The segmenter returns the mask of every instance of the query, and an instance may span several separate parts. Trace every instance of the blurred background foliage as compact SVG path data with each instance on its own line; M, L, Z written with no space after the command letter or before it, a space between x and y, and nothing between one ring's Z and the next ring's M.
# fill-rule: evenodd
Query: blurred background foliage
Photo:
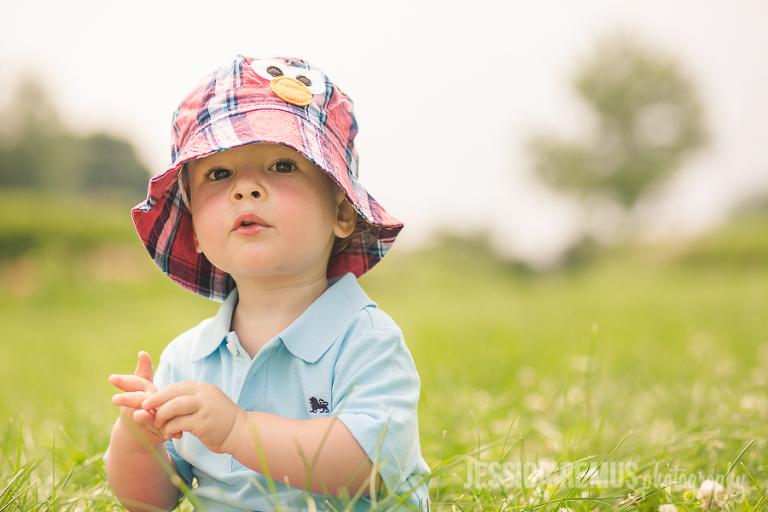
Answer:
M526 144L533 163L533 172L546 184L561 192L577 197L586 209L592 209L601 202L607 201L619 207L612 214L622 216L617 229L631 232L636 228L628 223L628 213L645 197L668 181L688 158L708 143L704 109L697 87L682 64L662 51L645 45L621 32L600 40L594 50L582 64L573 82L573 88L588 109L591 119L585 120L583 132L574 140L563 140L558 134L534 134Z
M148 171L139 160L131 142L103 133L96 134L84 137L71 133L61 121L55 107L50 103L40 83L30 77L19 82L11 102L0 114L0 188L35 188L70 193L120 192L130 194L140 200L146 191Z

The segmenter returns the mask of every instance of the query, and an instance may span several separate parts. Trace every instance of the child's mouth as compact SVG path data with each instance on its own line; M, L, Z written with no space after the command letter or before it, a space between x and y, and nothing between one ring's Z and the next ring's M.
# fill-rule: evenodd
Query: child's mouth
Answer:
M232 229L236 233L249 236L258 234L270 227L267 222L253 212L247 212L237 216L233 224Z

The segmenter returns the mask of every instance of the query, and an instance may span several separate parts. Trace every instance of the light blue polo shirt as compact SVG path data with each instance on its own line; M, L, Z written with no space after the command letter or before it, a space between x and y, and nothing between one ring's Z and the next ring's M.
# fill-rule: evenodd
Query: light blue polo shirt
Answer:
M427 485L429 470L420 453L418 434L417 415L420 381L413 361L397 325L369 299L351 273L339 279L294 322L269 342L251 359L241 346L236 334L230 331L231 319L238 300L237 289L229 295L214 318L207 319L171 342L161 356L155 379L158 389L181 380L213 383L245 411L261 411L296 419L332 416L340 419L376 465L387 490L377 495L378 507L387 502L394 508L428 511ZM211 452L192 434L185 432L181 439L168 441L167 447L182 477L189 482L198 481L192 493L209 511L274 510L279 501L286 510L306 509L308 497L313 499L318 509L345 509L345 501L302 491L268 479L243 465L230 455ZM371 497L359 498L352 510L360 511L371 509Z

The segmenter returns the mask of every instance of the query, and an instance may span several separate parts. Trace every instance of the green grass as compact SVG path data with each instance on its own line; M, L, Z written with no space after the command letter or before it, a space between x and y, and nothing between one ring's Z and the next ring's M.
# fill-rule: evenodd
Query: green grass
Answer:
M729 476L729 510L766 509L768 394L768 223L761 218L744 220L683 247L621 248L578 267L542 275L497 259L480 244L450 239L437 247L406 255L396 250L360 281L368 292L402 327L422 378L420 425L423 455L435 472L430 489L437 510L583 510L625 508L655 510L659 503L676 503L679 510L699 510L696 491L706 477ZM138 350L146 350L156 359L170 339L216 311L217 305L182 290L156 270L133 232L127 206L116 199L101 202L0 194L0 390L0 510L118 510L106 485L101 460L117 412L110 404L109 373L133 371ZM642 500L621 504L631 492Z

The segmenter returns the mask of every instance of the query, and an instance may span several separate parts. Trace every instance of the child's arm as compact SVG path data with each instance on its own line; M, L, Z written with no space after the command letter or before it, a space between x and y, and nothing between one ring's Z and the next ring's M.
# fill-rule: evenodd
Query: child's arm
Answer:
M180 496L178 489L171 479L176 473L175 466L165 447L165 436L151 425L151 413L141 409L141 402L157 391L152 381L153 370L150 356L145 352L140 352L138 364L134 375L110 375L110 382L125 392L114 396L112 400L113 404L121 407L120 416L112 432L110 444L105 463L109 483L120 502L131 512L145 511L161 509L169 510L176 505ZM171 475L158 459L165 460L172 471Z
M209 449L217 453L228 453L244 465L263 474L268 473L274 480L282 482L287 478L293 487L306 488L309 476L311 480L308 489L318 494L337 495L345 494L354 495L362 487L364 496L370 494L370 478L373 465L362 448L344 424L335 418L328 417L305 420L297 420L263 412L246 412L229 399L221 390L211 384L191 382L182 382L170 385L147 398L141 405L147 411L157 411L153 419L147 414L144 418L165 434L166 439L178 437L185 431L192 433ZM266 469L261 463L266 460Z

